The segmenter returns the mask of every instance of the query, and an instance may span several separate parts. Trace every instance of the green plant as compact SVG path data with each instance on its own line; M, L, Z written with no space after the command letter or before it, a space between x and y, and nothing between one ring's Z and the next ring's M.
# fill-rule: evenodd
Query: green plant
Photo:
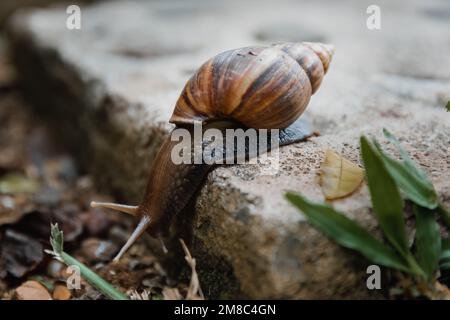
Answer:
M63 251L63 244L64 240L63 236L63 232L59 229L58 224L51 224L51 236L50 241L53 251L46 250L47 253L52 255L58 260L64 263L68 266L77 266L80 270L81 275L90 283L101 292L111 299L116 300L129 300L128 296L124 294L116 289L109 283L102 278L90 269L85 265L77 260L73 257Z
M445 238L447 239L442 239L441 246L440 264L440 268L441 270L450 269L450 238Z
M450 222L448 213L439 201L438 196L431 182L426 175L414 162L395 137L389 131L384 130L385 137L398 149L403 161L398 161L385 153L378 142L374 139L370 142L364 135L360 139L361 153L366 173L366 178L371 198L374 214L388 244L386 244L377 239L356 222L348 218L344 214L325 204L315 203L298 194L291 192L286 193L287 199L304 213L310 223L340 245L357 251L373 262L391 268L399 270L422 282L433 284L437 278L439 269L450 268L450 239L441 239L437 218L439 214L448 227ZM405 226L404 202L401 196L401 191L412 202L416 228L414 248L409 247Z

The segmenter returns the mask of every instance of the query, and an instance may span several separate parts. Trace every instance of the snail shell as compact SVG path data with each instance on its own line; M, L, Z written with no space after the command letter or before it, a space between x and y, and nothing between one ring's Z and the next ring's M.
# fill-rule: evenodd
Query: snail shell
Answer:
M302 114L308 103L312 94L317 90L328 67L333 53L332 46L316 43L286 43L268 47L250 47L231 50L221 53L204 63L201 67L187 82L177 102L170 122L176 124L192 124L196 121L207 122L224 119L231 119L247 127L272 129L288 127Z

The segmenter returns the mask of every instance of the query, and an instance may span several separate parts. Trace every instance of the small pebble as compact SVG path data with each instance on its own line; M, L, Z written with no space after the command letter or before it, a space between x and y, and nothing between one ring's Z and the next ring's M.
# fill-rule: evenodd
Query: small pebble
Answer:
M51 277L57 279L61 277L62 275L63 270L65 269L65 265L61 262L57 260L51 260L47 267L47 274Z

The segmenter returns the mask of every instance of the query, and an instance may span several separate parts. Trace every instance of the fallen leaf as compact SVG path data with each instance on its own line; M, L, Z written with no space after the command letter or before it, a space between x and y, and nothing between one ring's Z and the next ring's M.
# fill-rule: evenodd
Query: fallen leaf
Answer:
M28 280L33 280L38 282L46 288L46 290L50 292L54 290L54 283L50 280L40 275L35 275L28 277Z
M23 300L52 300L52 299L49 293L45 288L45 287L38 282L33 280L29 280L31 281L27 281L20 286L16 289L16 295L18 299Z
M47 240L50 236L50 232L48 225L52 222L58 223L61 227L64 233L66 241L74 241L80 236L83 231L83 224L80 218L77 214L78 207L68 204L61 204L60 207L52 211L48 210L35 210L29 213L14 225L14 228L34 237L34 238Z
M39 186L36 181L27 177L22 174L16 173L10 173L3 176L0 180L0 193L12 194L19 193L32 193L36 192Z
M363 180L364 176L364 171L359 166L343 157L328 148L325 152L325 160L321 166L321 185L323 193L328 201L348 196L356 190Z
M102 262L110 261L118 251L119 248L110 241L102 240L95 238L89 238L84 240L81 246L81 253L90 263L95 262L104 261Z
M18 278L22 277L27 273L35 268L43 259L43 247L40 242L24 234L11 230L6 230L6 231L1 243L1 251L0 258L4 263L5 271Z
M0 196L0 226L7 224L12 224L20 220L24 215L29 212L23 208L27 201L27 199L22 195L14 197L7 195L3 195L5 196Z
M64 285L56 285L54 290L53 293L53 299L58 300L69 300L71 297L71 293L69 289Z

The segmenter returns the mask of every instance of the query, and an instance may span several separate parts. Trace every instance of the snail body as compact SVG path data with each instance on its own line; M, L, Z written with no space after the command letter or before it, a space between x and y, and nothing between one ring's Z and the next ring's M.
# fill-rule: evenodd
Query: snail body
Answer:
M186 84L176 104L170 122L176 125L175 129L182 128L192 132L195 123L201 123L207 128L217 128L221 131L230 128L280 129L279 146L305 139L305 133L297 120L306 108L311 96L318 88L333 56L333 46L317 43L285 43L268 47L246 47L223 52L204 63ZM172 150L177 143L169 136L158 152L151 168L143 200L139 206L128 206L110 203L90 203L95 207L105 207L132 214L140 219L138 226L114 260L119 259L144 231L148 230L152 236L160 237L165 235L174 216L182 210L200 186L213 165L203 164L175 164L171 159Z

